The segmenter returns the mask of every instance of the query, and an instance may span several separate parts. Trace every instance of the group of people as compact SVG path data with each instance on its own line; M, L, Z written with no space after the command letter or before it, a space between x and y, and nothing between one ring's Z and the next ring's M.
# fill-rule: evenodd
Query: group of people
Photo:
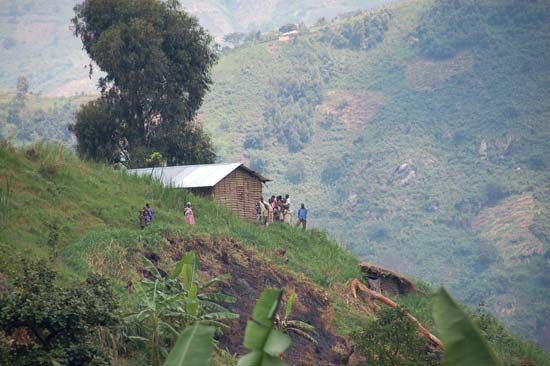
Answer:
M151 224L155 216L154 212L151 208L149 203L146 203L144 207L140 211L139 216L140 226L143 230L147 226ZM185 223L191 225L195 225L195 219L193 209L190 202L187 202L183 210L184 215L185 219Z
M292 212L290 204L290 197L287 193L286 197L273 195L266 202L262 196L256 204L256 210L257 220L263 225L267 226L276 221L291 225L292 223ZM155 217L155 213L148 202L140 211L139 216L140 226L142 229L151 224ZM302 203L297 213L297 219L296 226L302 226L305 231L306 228L308 211L305 207L304 203ZM187 202L183 210L186 224L195 225L195 221L194 212L190 202Z
M256 213L257 221L266 226L267 226L276 221L291 225L292 223L292 212L290 202L290 197L287 193L283 198L282 194L277 196L273 195L266 202L262 196L256 204ZM304 229L306 228L307 216L307 210L302 202L300 209L298 211L298 220L296 226L302 225Z

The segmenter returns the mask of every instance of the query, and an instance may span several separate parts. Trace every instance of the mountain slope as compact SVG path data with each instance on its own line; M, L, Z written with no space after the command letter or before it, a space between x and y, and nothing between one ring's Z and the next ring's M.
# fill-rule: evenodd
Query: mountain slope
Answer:
M267 228L240 219L209 201L195 197L184 191L165 188L145 177L136 177L103 165L83 162L59 146L35 145L26 149L16 149L4 142L0 147L0 255L0 292L4 289L6 278L17 277L23 257L27 260L47 259L57 267L65 281L75 278L84 278L87 272L92 271L110 278L126 313L135 307L137 291L132 291L131 284L140 282L148 272L138 258L144 254L161 269L170 270L179 258L190 250L196 251L201 263L201 275L207 278L229 272L233 278L220 289L238 298L232 309L243 316L250 314L255 298L265 286L283 287L289 295L294 290L298 295L294 315L315 325L318 348L293 335L293 344L284 357L300 365L320 364L345 365L351 340L345 337L372 320L372 315L364 312L348 293L347 280L361 276L357 259L321 232L313 230L304 231L284 225L275 224ZM550 357L539 348L510 335L493 318L471 312L483 328L488 339L506 365L550 365ZM433 329L430 289L419 283L419 293L398 296L394 299L405 306L428 327ZM244 318L234 322L220 339L220 345L240 354L245 322ZM144 230L138 228L137 212L146 199L156 211L156 218L152 225ZM195 227L184 225L180 206L189 199L195 207L197 222ZM122 363L132 365L145 365L139 351L130 346ZM216 359L215 365L233 365L234 359ZM281 257L278 248L286 248L286 253Z
M550 8L545 1L460 1L412 1L381 11L351 15L301 32L295 39L280 39L268 34L225 55L214 72L215 84L205 103L200 117L211 131L223 161L242 159L276 180L271 187L272 193L293 193L293 202L305 201L310 209L312 224L328 229L355 253L363 257L417 277L449 286L454 295L474 306L482 302L510 326L549 346L548 261L550 242L550 160L550 97L550 39Z
M55 96L68 96L97 93L96 87L97 73L90 80L87 68L91 61L82 49L80 41L72 35L70 19L74 16L73 7L81 0L54 0L45 2L36 0L0 0L0 53L3 62L0 66L0 90L14 90L18 76L23 76L30 80L32 92ZM304 22L310 24L322 17L331 18L342 12L368 8L389 2L389 0L341 0L337 1L327 0L320 1L238 0L229 1L213 0L200 1L186 0L181 2L183 8L199 18L201 24L220 41L224 34L234 32L249 32L280 27L288 22L299 23Z

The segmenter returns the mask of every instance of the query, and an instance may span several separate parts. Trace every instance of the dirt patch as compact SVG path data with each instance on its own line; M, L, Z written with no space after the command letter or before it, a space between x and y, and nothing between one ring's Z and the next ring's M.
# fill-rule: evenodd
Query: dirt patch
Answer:
M407 72L408 81L411 87L420 90L434 88L442 82L454 76L471 70L474 64L474 58L472 52L468 50L457 54L457 55L449 59L440 61L424 60L408 65Z
M322 116L326 118L333 118L337 119L350 130L354 131L358 131L372 119L376 114L383 102L385 98L381 95L369 92L364 92L348 93L337 91L329 91L326 95L322 104L316 107L316 111Z
M241 315L240 319L233 321L230 328L220 339L220 344L232 353L240 355L248 352L242 345L246 322L250 317L253 308L263 289L271 287L284 289L283 303L285 304L288 296L294 291L298 298L294 306L291 318L307 322L315 327L314 337L318 342L317 346L291 332L292 344L283 357L291 365L346 365L352 348L347 340L333 332L331 328L333 313L327 294L318 289L311 283L277 270L274 266L259 258L236 241L227 239L214 241L204 238L183 241L178 238L168 238L170 243L161 255L175 261L179 260L187 251L194 250L197 254L201 264L201 271L206 272L210 278L229 272L233 276L229 285L221 284L218 289L224 293L238 298L237 303L228 309ZM164 263L167 258L161 258L158 263Z
M515 264L524 262L529 257L535 255L541 255L543 252L543 245L541 241L532 234L529 228L533 221L536 210L535 202L531 191L520 195L515 195L507 198L496 206L483 209L472 221L472 227L480 232L481 237L488 240L494 244L502 258L510 264Z

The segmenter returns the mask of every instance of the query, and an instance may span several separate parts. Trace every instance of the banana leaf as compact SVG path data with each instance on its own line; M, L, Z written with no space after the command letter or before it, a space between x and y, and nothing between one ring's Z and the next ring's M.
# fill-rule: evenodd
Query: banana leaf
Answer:
M181 333L173 348L164 362L163 366L208 366L213 349L213 338L215 331L215 327L205 326L199 323L195 323L194 325L187 328Z
M444 366L501 366L501 364L479 330L464 312L450 296L445 289L441 288L437 293L433 313L436 327L445 347L444 362Z
M282 366L287 364L278 358L288 347L291 341L289 336L274 328L274 322L280 303L282 295L282 291L277 289L266 289L262 293L253 310L253 319L247 322L244 339L244 346L252 351L239 359L237 366Z

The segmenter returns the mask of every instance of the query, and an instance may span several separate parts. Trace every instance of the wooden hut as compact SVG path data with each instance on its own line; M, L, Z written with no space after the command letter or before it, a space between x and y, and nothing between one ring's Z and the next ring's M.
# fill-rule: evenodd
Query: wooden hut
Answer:
M176 188L190 189L195 194L211 198L217 203L228 208L242 218L255 219L256 215L255 206L262 194L263 184L270 180L255 172L241 163L233 163L231 164L217 164L195 165L149 168L128 170L129 172L141 175L150 175L160 180L163 184Z

